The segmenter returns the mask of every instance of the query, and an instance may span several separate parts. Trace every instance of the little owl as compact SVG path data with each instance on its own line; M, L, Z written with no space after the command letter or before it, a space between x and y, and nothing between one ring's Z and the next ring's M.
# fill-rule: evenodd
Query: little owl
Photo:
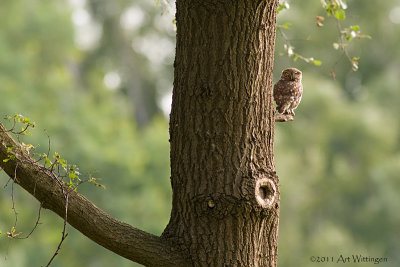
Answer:
M279 113L286 114L295 115L294 111L300 103L302 95L303 89L301 81L302 77L302 72L295 68L289 68L282 71L281 77L279 81L274 85L273 96L277 105L277 110Z

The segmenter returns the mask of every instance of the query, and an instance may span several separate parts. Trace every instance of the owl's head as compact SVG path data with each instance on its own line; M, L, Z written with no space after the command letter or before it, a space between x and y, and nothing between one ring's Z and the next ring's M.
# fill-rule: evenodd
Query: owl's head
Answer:
M302 72L299 70L295 68L289 68L284 70L283 70L281 75L281 79L283 80L292 81L301 81L302 77Z

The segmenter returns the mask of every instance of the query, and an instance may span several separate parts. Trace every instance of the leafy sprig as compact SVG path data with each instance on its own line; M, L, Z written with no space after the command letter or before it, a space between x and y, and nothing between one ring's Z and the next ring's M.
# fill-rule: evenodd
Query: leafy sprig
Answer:
M29 127L34 128L36 124L28 118L20 114L14 114L16 115L9 116L5 116L4 119L13 122L13 125L9 132L12 132L18 135L31 135L31 132L28 132ZM18 131L16 131L15 128L17 125L17 123L20 123L24 126Z
M281 25L277 25L277 28L284 41L283 50L284 48L285 53L282 52L278 54L281 56L287 55L290 59L291 57L295 63L298 59L302 60L307 63L312 63L317 66L320 66L322 63L322 61L315 59L312 57L307 57L302 55L296 51L295 52L295 48L291 43L289 39L284 32L283 29L288 29L291 27L291 23L287 22L285 24Z
M335 50L341 50L351 65L353 71L357 71L359 67L359 57L351 56L348 50L349 43L356 39L371 39L370 35L362 33L359 25L354 25L343 28L341 23L346 19L346 13L347 5L344 0L320 0L321 4L325 11L326 16L331 17L334 19L338 29L339 40L332 45ZM285 55L293 59L294 62L300 59L307 63L312 63L317 66L321 66L322 62L311 57L307 57L302 55L296 51L294 46L292 46L289 39L284 32L291 27L291 23L287 22L281 25L277 25L277 29L284 41L283 48L285 52L280 53L281 56ZM277 12L278 14L282 11L290 8L290 7L287 1L281 1L278 6ZM316 15L316 25L320 28L324 27L325 20L325 16ZM333 78L335 75L332 67L331 72Z
M345 1L341 0L321 0L322 7L324 8L327 15L333 17L336 23L339 35L339 39L338 42L333 43L333 48L336 50L341 50L347 59L350 63L353 71L357 71L359 67L359 57L351 56L348 50L349 43L355 39L371 39L371 36L366 34L361 33L360 27L359 25L355 25L343 28L340 22L346 19L346 13L347 5ZM317 26L323 27L319 25L320 21L318 18L324 18L321 16L317 16ZM331 74L334 78L334 73L332 69Z
M277 14L279 14L279 12L285 9L289 9L290 7L289 3L287 1L283 1L279 3L277 10Z
M295 63L298 59L302 60L307 63L311 63L319 67L322 63L322 61L318 60L313 57L307 57L297 52L294 47L285 33L285 30L287 30L293 25L289 22L285 23L277 26L278 33L279 33L284 41L284 43L283 48L285 52L283 52L279 53L280 57L285 55L292 59ZM290 8L290 6L287 1L283 1L281 2L280 2L277 9L277 13Z
M30 153L37 148L31 144L26 144L23 142L20 143L20 148L22 151L32 155L34 157L36 157L38 162L43 161L44 168L56 173L58 178L63 182L63 184L74 190L76 190L79 185L85 182L91 183L98 187L104 188L105 190L106 187L98 182L98 181L102 179L92 177L91 174L85 181L80 178L81 174L78 166L74 164L69 164L57 151L50 157L50 147L48 152L39 154L34 153ZM4 119L7 120L12 121L12 127L8 131L18 136L21 135L32 135L28 131L29 127L34 128L36 123L30 119L20 114L16 114L11 116L5 116ZM15 151L15 146L11 146L6 149L8 154L6 159L3 159L3 162L7 162L16 158ZM16 130L19 124L22 124L21 130Z

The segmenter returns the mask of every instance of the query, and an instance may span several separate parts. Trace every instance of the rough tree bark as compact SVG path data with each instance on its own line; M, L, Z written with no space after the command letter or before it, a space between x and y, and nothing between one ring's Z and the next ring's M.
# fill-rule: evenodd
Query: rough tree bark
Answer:
M171 164L171 180L173 191L173 205L170 222L163 234L164 238L172 239L188 252L194 266L275 266L277 254L277 236L279 205L278 180L274 170L273 155L274 112L271 94L276 11L277 0L220 1L200 0L196 1L177 1L177 21L178 25L172 112L170 120Z
M276 23L276 12L278 0L245 0L239 1L217 0L177 0L177 40L173 102L170 124L171 160L171 181L173 192L173 204L170 221L161 237L157 237L123 223L107 215L78 193L69 191L68 223L99 244L124 257L148 266L277 266L277 241L279 210L278 178L275 172L273 153L274 123L274 109L272 99L272 77ZM40 201L43 206L64 217L65 205L65 195L56 181L54 174L35 163L30 156L23 152L0 123L0 166L15 181ZM2 161L8 157L10 145L16 147L10 152L17 157L7 162Z

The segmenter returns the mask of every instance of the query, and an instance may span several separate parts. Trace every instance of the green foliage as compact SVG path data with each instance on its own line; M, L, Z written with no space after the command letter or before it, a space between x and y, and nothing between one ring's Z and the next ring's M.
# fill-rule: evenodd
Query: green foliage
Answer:
M278 31L283 39L284 43L283 47L285 51L285 53L279 53L280 57L281 56L287 55L290 59L291 57L295 63L298 59L300 59L307 63L312 63L316 66L320 66L322 63L322 61L314 59L313 57L306 57L301 54L297 52L295 52L295 47L291 45L291 43L289 39L283 30L288 29L292 26L292 23L288 22L283 23L285 24L278 24L277 27ZM287 1L282 1L281 3L280 1L277 11L278 15L280 13L279 12L285 9L289 9L290 7Z
M347 9L347 5L344 1L340 0L332 0L324 1L326 0L321 0L322 7L325 9L327 14L334 17L339 20L344 20L346 17L345 13L345 9Z
M13 121L13 125L11 129L8 131L18 134L31 135L31 133L27 131L29 127L34 128L35 126L35 122L33 122L28 118L27 118L20 114L16 114L12 116L5 116L4 119L9 121ZM23 126L20 131L17 131L15 128L17 123L19 123L23 124Z
M73 164L68 164L66 160L60 156L59 152L54 152L53 161L51 160L49 155L45 153L41 153L37 155L36 153L32 153L32 156L38 158L36 160L39 162L43 160L44 163L43 166L52 172L56 173L58 179L60 179L65 185L74 190L76 190L81 183L87 182L91 183L98 187L105 189L105 186L99 183L100 178L95 178L91 176L86 180L79 179L81 174L77 165ZM13 121L13 126L8 131L14 134L19 138L19 135L25 134L31 135L31 133L27 133L28 127L35 127L36 124L29 119L20 114L18 114L11 116L7 116L3 119ZM20 145L21 149L29 154L29 153L36 148L33 145L22 142ZM14 160L16 156L11 151L16 147L11 146L7 148L8 157L2 161L7 162L11 160ZM16 123L22 123L24 126L21 131L17 132L15 131Z
M334 50L341 50L351 64L352 70L357 72L359 63L359 57L350 56L348 50L348 43L354 39L371 39L371 36L366 34L362 34L358 25L350 26L342 30L341 21L345 21L346 17L345 9L347 9L347 4L341 0L328 0L330 1L321 0L321 4L327 15L331 16L335 19L336 25L339 31L339 41L333 43ZM314 60L314 57L306 57L298 52L294 52L294 47L287 36L283 31L283 29L289 29L292 24L293 23L287 22L282 25L278 25L278 29L284 41L284 49L287 53L280 53L281 56L286 55L294 61L300 59L307 63L312 63L316 66L322 66L322 60ZM316 25L321 28L324 26L325 17L317 15L316 18ZM332 67L330 72L332 77L335 78L335 74ZM283 1L280 5L283 5ZM290 7L288 5L286 9Z
M277 25L278 28L287 29L289 29L292 25L292 23L287 22L282 25Z
M283 1L281 2L280 2L277 9L277 13L279 14L279 12L285 9L289 9L290 7L289 3L287 1Z
M7 148L7 152L8 154L6 159L3 159L3 162L7 162L11 160L14 160L15 159L15 155L10 152L14 149L14 146L11 146Z
M294 63L295 62L299 59L300 59L307 63L312 63L317 66L320 66L322 63L322 61L314 59L313 57L305 57L298 53L294 51L295 48L288 43L289 44L284 44L284 48L286 52L286 54L289 58L293 58ZM286 55L283 53L278 54L281 56Z
M354 38L361 39L371 39L373 38L369 35L365 34L361 34L360 27L357 25L353 25L355 26L350 26L346 28L343 29L341 33L345 38L348 41L350 41L354 39Z
M16 230L14 226L13 226L10 231L11 232L7 232L7 237L11 238L15 238L19 236L22 232L16 232Z

